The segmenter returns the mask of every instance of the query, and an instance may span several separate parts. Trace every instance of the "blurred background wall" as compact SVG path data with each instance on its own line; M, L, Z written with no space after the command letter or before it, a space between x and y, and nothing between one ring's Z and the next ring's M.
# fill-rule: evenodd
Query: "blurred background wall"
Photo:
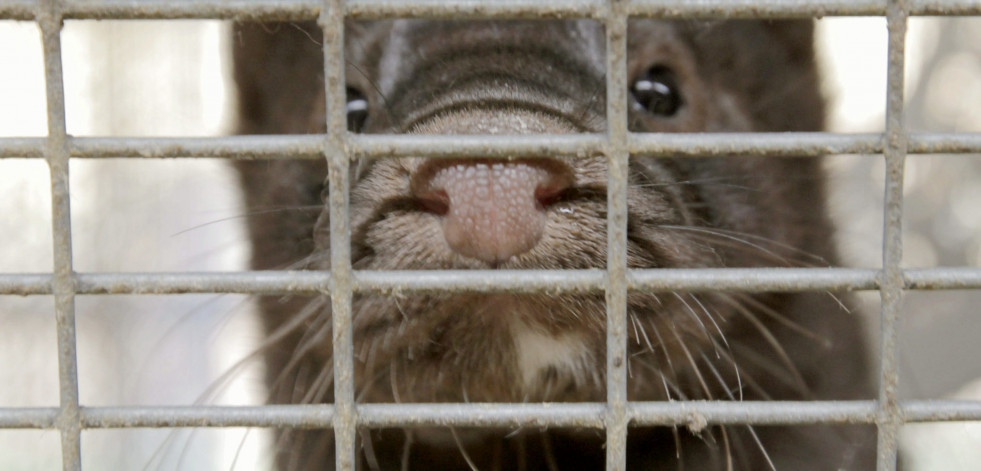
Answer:
M78 136L199 136L228 134L233 128L227 50L230 33L227 24L210 21L68 21L63 34L68 133ZM261 404L261 367L252 364L233 375L234 385L221 377L259 341L249 300L240 296L185 295L181 296L80 296L77 301L81 400L86 405L192 404L196 401L224 404ZM233 175L222 161L188 160L111 160L72 161L73 239L76 271L230 271L243 269L248 246ZM904 263L906 267L981 266L981 156L911 156L907 159ZM981 397L981 314L981 292L907 292L902 329L902 391L905 398ZM981 131L981 21L976 18L914 18L908 40L907 125L913 131ZM102 430L83 433L83 464L89 469L267 469L270 463L264 431L226 430ZM819 21L826 93L833 110L828 129L838 132L881 132L884 122L886 29L882 18L832 18ZM58 400L53 304L49 297L0 298L0 406L55 406ZM50 200L46 165L40 160L2 159L0 167L0 273L51 271ZM832 209L840 226L839 241L848 266L881 267L883 167L879 156L837 156L827 159L833 182ZM43 68L38 30L33 23L0 22L0 136L42 136L46 135ZM905 449L913 470L974 470L981 459L981 424L907 425ZM60 470L58 432L0 430L0 470ZM877 334L878 292L860 294L873 339Z
M251 369L234 374L235 385L223 384L220 377L257 344L257 333L246 296L218 295L135 296L79 296L76 302L81 404L89 405L259 404L264 390ZM215 21L68 21L62 34L68 133L78 136L203 136L229 134L231 105L225 48L231 28ZM231 271L244 269L248 247L234 178L224 162L204 159L152 160L98 159L71 162L72 231L75 269L82 272ZM239 429L123 430L83 431L83 467L96 470L216 470L261 468L255 455L264 432ZM51 297L0 298L0 406L57 406L58 392L53 304ZM50 198L46 165L43 161L3 160L0 169L0 272L51 272ZM43 67L38 30L32 23L0 22L0 134L8 136L44 136L46 131ZM58 431L0 431L0 470L61 470ZM244 438L250 443L239 451Z

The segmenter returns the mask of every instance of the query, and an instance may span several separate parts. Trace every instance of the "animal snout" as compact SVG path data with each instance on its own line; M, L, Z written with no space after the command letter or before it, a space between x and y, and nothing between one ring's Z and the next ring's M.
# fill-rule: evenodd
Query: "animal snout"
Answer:
M425 209L442 217L442 233L449 247L458 254L496 266L535 247L542 237L548 219L547 208L561 197L573 184L573 171L568 165L556 159L492 160L458 160L434 159L421 166L412 177L412 194Z

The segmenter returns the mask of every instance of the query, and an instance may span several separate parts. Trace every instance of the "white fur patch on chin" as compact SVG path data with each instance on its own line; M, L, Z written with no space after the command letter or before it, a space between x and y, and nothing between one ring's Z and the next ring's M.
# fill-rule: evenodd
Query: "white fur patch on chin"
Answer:
M584 381L583 369L584 363L588 361L589 352L583 340L577 335L568 334L557 336L548 335L534 330L520 322L514 322L513 327L513 339L517 360L517 364L525 390L529 392L541 391L542 386L540 378L543 372L548 368L554 368L560 375L573 377L576 382Z

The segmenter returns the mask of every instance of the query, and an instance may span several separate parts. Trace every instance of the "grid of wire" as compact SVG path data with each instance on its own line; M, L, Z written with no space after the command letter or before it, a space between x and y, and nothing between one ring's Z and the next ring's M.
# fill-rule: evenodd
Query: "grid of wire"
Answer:
M13 0L0 4L0 19L36 21L41 27L46 79L48 138L0 138L0 157L42 157L48 162L51 177L54 265L51 275L0 274L0 295L54 295L59 351L60 408L0 408L0 428L43 428L60 430L64 471L81 470L80 434L83 429L130 427L331 427L335 430L338 470L354 470L356 427L411 425L534 426L576 426L606 429L607 470L625 470L626 425L867 423L878 426L878 470L895 470L899 428L906 422L946 420L981 420L981 403L968 401L898 401L897 322L903 289L981 289L981 268L902 269L901 217L904 162L907 153L981 153L981 133L905 133L903 116L904 46L909 15L980 15L981 5L975 0L721 0L693 2L682 0L506 0L497 2L420 0L390 2L383 0L185 0ZM345 18L365 19L396 16L451 18L536 18L587 17L604 22L607 36L608 133L600 135L507 137L355 136L346 132L342 37ZM327 134L312 136L262 136L184 139L73 138L66 134L60 31L63 19L205 18L240 20L296 20L317 18L325 36ZM626 26L628 17L814 17L827 15L875 15L887 17L889 36L886 130L884 134L838 135L824 133L667 135L629 133L626 124ZM523 272L501 271L443 272L355 272L350 265L348 219L348 162L354 158L380 158L403 155L504 157L514 155L605 155L609 162L608 269L602 270ZM75 273L72 266L68 166L69 158L148 157L214 157L248 159L327 158L330 172L331 268L329 272L164 273L160 274ZM626 175L629 156L635 154L697 156L743 154L771 155L883 154L887 164L882 269L714 269L628 270L626 264ZM76 294L131 293L330 293L333 307L335 404L233 407L82 407L79 403L74 311ZM573 404L356 404L353 392L351 301L353 292L421 291L434 290L605 292L607 304L607 402ZM628 402L626 398L626 295L629 290L667 291L710 288L728 290L879 290L882 297L880 387L877 400L841 402Z

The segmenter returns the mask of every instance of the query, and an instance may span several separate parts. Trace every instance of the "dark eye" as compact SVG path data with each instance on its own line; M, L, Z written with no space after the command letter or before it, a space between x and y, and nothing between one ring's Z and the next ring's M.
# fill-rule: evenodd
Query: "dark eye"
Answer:
M346 90L347 100L346 104L347 122L348 130L355 133L361 133L368 115L368 102L364 94L354 88L348 87Z
M684 103L677 82L675 75L669 68L661 65L655 65L649 69L631 85L630 91L634 98L634 107L661 117L670 117L677 113Z

